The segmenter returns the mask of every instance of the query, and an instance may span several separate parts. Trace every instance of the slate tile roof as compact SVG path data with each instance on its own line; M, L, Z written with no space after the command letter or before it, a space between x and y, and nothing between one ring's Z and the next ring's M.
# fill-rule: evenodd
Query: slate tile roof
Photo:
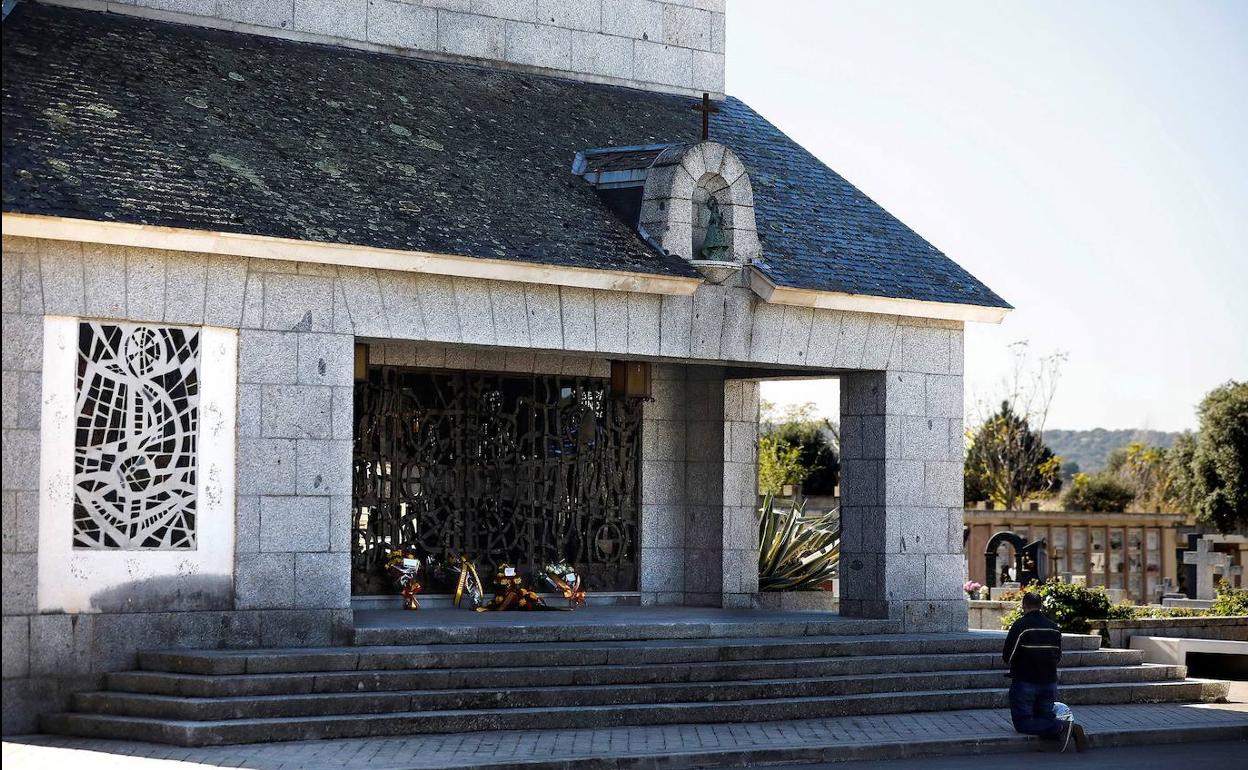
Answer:
M577 150L697 140L701 120L687 98L463 65L448 64L157 22L110 14L22 4L3 23L3 211L194 228L553 264L696 277L696 271L680 258L656 253L570 170ZM1006 307L1003 300L740 101L729 97L712 123L712 138L733 147L751 174L767 275L780 285L891 297Z

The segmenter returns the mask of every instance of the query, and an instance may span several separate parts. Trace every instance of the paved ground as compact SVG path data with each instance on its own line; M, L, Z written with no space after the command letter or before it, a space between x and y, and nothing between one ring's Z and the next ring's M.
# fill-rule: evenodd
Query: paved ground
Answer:
M1248 704L1248 681L1231 681L1228 694L1228 701L1231 703Z
M1016 738L1005 711L970 710L746 724L644 727L551 731L482 733L283 743L185 749L154 744L34 736L3 743L4 769L67 767L82 770L133 768L140 770L183 770L190 767L241 767L256 770L383 770L468 767L476 765L502 766L536 762L556 766L566 762L606 756L658 759L693 751L722 752L721 763L745 761L744 752L791 750L808 759L823 759L833 755L854 758L882 744L912 748L922 743L945 748L942 752L1042 748L1035 742ZM1098 734L1130 735L1132 731L1150 731L1159 727L1248 726L1248 704L1151 704L1147 705L1077 707L1077 714L1095 740Z
M1027 768L1061 768L1065 770L1172 770L1196 761L1202 768L1233 768L1241 765L1248 754L1248 741L1224 741L1218 742L1153 746L1128 746L1094 750L1084 754L1036 753L1028 755L1025 764ZM963 770L968 767L1000 767L1013 764L999 759L973 758L962 756L934 757L906 760L864 761L781 767L772 770Z

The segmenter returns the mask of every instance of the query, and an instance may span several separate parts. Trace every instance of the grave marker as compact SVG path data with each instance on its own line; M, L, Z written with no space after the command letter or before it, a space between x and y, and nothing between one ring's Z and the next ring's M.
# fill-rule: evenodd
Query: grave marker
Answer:
M1195 551L1185 551L1183 558L1184 565L1195 565L1196 580L1196 599L1213 600L1216 595L1216 584L1214 574L1228 575L1230 567L1230 559L1227 555L1211 550L1211 543L1207 540L1202 539L1197 542Z

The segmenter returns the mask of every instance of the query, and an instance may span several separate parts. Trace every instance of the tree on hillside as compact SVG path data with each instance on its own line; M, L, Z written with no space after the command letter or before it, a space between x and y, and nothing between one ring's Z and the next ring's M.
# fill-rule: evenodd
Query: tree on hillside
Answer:
M1029 498L1057 491L1061 487L1060 460L1043 442L1038 431L1033 431L1025 417L1014 412L1010 402L1004 401L997 412L980 426L973 434L965 465L965 490L967 503L985 499L1009 509L1017 508Z
M1123 512L1135 497L1135 490L1115 474L1107 470L1093 475L1081 473L1075 475L1069 488L1063 496L1063 505L1066 509L1074 511L1103 512Z
M1231 381L1206 395L1199 407L1199 434L1190 453L1190 463L1179 468L1184 477L1178 484L1188 496L1188 501L1199 520L1225 533L1248 529L1248 383Z
M764 401L761 405L762 418L760 422L759 457L760 490L776 495L784 484L802 484L804 493L810 495L833 495L839 479L839 456L836 425L826 418L818 416L815 404L810 402L790 406L782 412L778 411L774 403Z
M1044 443L1042 434L1065 355L1055 354L1030 362L1026 341L1011 345L1014 358L1012 374L1003 384L1004 393L999 406L989 413L980 405L978 426L968 431L970 442L965 465L965 498L967 503L987 500L1007 508L1018 508L1027 499L1054 493L1061 488L1061 460Z
M1197 443L1195 435L1189 432L1181 435L1167 454L1167 469L1172 481L1172 491L1176 510L1186 513L1194 513L1196 496L1195 481L1192 469Z
M785 485L800 485L810 475L810 469L803 465L800 458L801 452L799 447L789 445L771 436L764 435L759 437L758 446L759 467L758 471L759 491L762 495L781 496Z
M1076 462L1070 460L1062 454L1060 476L1063 487L1067 486L1073 479L1078 474L1082 472L1080 465Z
M1182 510L1183 504L1179 496L1173 464L1170 460L1171 451L1162 447L1148 446L1140 442L1132 442L1126 446L1115 450L1108 455L1105 473L1116 478L1133 492L1132 506L1138 510L1157 510L1169 512Z

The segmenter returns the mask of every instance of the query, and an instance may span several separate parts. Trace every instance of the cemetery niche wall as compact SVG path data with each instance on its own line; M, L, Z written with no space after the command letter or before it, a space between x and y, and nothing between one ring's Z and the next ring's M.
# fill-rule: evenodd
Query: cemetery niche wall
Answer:
M989 585L982 554L989 539L1000 530L1011 531L1028 540L1046 540L1048 574L1068 582L1104 587L1114 600L1127 599L1141 604L1160 601L1164 593L1179 584L1179 569L1182 557L1177 545L1189 525L1185 515L1150 512L1106 513L1032 509L1024 511L982 508L964 510L965 525L968 529L967 554L968 579Z

